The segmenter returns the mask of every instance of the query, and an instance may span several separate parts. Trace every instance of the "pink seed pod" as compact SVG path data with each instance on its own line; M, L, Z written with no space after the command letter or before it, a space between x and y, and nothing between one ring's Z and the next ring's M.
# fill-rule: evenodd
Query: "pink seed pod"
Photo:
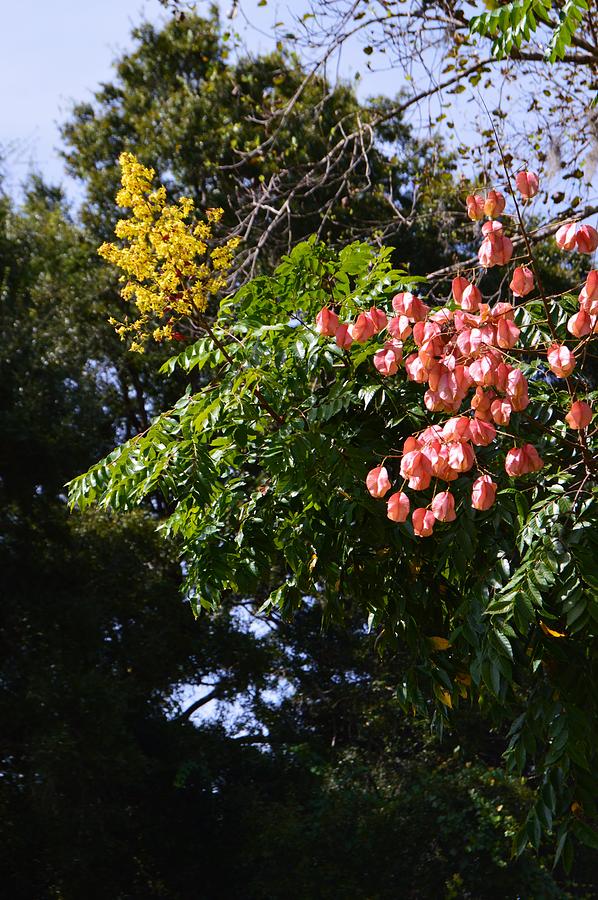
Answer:
M335 338L338 346L344 349L348 349L352 345L353 341L349 328L349 325L345 324L340 324L337 330Z
M425 508L416 508L412 515L412 523L415 534L421 537L426 537L432 534L435 521L435 517L432 511Z
M598 232L592 226L586 225L581 225L578 230L576 236L576 245L577 249L580 253L589 254L593 253L598 247Z
M339 325L338 315L333 311L325 307L316 315L316 330L320 335L333 337L336 335Z
M538 471L545 465L533 445L529 444L525 444L519 448L515 447L508 451L505 461L505 470L510 477L514 477Z
M524 200L529 200L537 194L539 189L539 178L534 172L524 171L517 174L515 181L516 181L516 186L521 195Z
M484 206L484 211L485 215L491 218L498 218L504 211L506 204L505 198L503 194L495 190L489 190Z
M569 427L574 430L580 430L586 428L591 422L593 415L592 410L588 403L584 401L575 401L572 405L570 410L565 419Z
M555 235L555 240L559 248L565 250L570 251L574 249L576 245L576 238L577 226L573 223L566 223L558 229Z
M387 501L387 515L390 520L400 523L405 522L408 516L410 509L410 502L408 496L404 493L399 491L392 494Z
M374 498L382 498L387 493L391 486L387 470L384 466L379 466L370 470L366 477L366 485L369 492Z
M444 522L450 522L456 520L454 496L449 492L445 491L436 495L432 501L431 505L431 509L435 518L439 521Z
M475 480L472 487L472 507L481 511L488 510L494 504L496 495L497 484L493 481L489 475L483 475Z
M592 318L584 309L580 309L580 311L571 316L567 323L567 329L569 333L578 338L581 338L591 333L593 327Z
M547 357L550 368L558 377L565 378L569 376L575 368L576 362L575 355L564 345L553 344L547 351Z
M511 282L509 286L515 296L522 297L530 293L534 288L534 279L532 270L528 267L524 266L517 266L514 271Z
M484 208L485 202L483 197L479 195L469 195L466 199L467 213L469 218L473 221L480 221L484 218L485 214Z

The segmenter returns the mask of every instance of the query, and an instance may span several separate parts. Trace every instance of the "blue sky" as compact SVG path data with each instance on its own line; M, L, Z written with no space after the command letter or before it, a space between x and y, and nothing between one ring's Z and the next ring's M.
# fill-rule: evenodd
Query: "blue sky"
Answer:
M98 83L111 77L111 61L124 49L130 45L130 28L144 16L155 22L165 15L158 0L8 0L2 6L2 29L0 33L0 148L5 158L8 190L15 192L30 167L34 167L52 182L63 180L62 163L56 151L60 142L58 124L66 118L73 100L86 100Z
M4 186L15 196L19 197L19 186L32 168L52 184L62 183L75 201L80 195L80 187L65 177L60 151L59 124L67 119L73 102L89 99L99 84L113 77L112 62L131 46L130 30L144 18L154 22L165 21L168 14L157 0L4 0L0 38L0 158L5 179ZM300 16L308 7L308 0L269 0L266 6L260 6L260 0L242 0L239 12L231 26L252 51L270 50L274 23ZM360 97L375 94L394 95L407 84L399 70L368 72L363 49L365 38L360 36L344 46L338 70L334 59L328 74L353 80L358 72L362 78L356 84ZM483 112L474 91L469 90L453 101L455 105L449 116L456 124L445 134L450 142L476 143L477 139L475 116ZM411 124L425 128L438 112L437 99L409 111ZM223 22L227 23L233 0L220 0ZM200 13L209 7L209 0L197 0L197 8ZM494 101L487 93L486 98L491 108Z
M60 145L59 124L67 118L73 102L88 99L101 81L112 79L111 66L114 59L131 45L130 34L132 27L144 18L156 22L165 20L167 14L157 0L8 0L3 5L0 38L0 155L4 157L5 185L12 194L18 195L20 184L32 168L53 183L64 182L70 195L77 196L76 186L66 180L58 150ZM244 0L243 13L235 18L234 27L243 37L252 50L266 50L272 42L267 36L274 21L288 16L289 7L297 15L305 2L270 3L265 7L258 7L258 0ZM368 79L368 92L395 92L397 83L396 74L384 74ZM360 47L351 47L342 60L342 73L349 78L364 64ZM229 0L220 0L224 20L231 7ZM199 0L198 10L207 9L207 0Z

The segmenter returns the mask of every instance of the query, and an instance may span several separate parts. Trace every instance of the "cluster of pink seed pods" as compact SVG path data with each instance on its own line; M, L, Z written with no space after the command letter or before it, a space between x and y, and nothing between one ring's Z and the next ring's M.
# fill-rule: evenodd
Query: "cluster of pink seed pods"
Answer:
M568 321L567 326L567 330L573 335L578 338L585 337L592 333L598 333L598 270L592 270L589 274L583 287L579 295L579 312L575 313Z
M508 363L508 353L517 343L521 332L515 321L515 306L503 301L491 307L483 301L479 288L461 275L452 281L452 295L457 308L432 311L421 299L406 291L392 298L393 317L376 307L361 313L349 324L342 324L334 311L325 307L316 316L316 328L321 335L333 337L342 349L356 342L363 344L386 329L387 338L372 360L382 376L394 376L403 365L408 379L427 386L423 402L430 412L451 415L443 425L432 425L405 440L399 468L404 484L387 498L387 517L396 522L406 522L412 506L404 490L405 484L413 491L427 491L432 481L450 483L476 466L475 447L489 446L497 438L497 427L508 426L512 412L522 412L529 404L527 381L521 369ZM483 226L484 239L478 256L484 268L509 262L514 248L503 232L502 224L493 220L506 209L503 195L491 190L486 197L474 196L467 197L468 214L473 221L489 215L494 218ZM427 507L416 507L410 516L415 535L430 536L436 522L450 522L456 518L454 496L447 490L436 492ZM587 334L585 315L594 331L598 307L598 272L591 272L580 295L580 312L569 321L569 332ZM504 469L513 478L540 470L544 464L533 444L512 447L506 454ZM471 506L478 510L488 510L495 501L497 484L484 472L472 482ZM566 346L555 343L547 350L548 365L557 376L567 378L575 366L575 356ZM385 465L372 468L365 479L371 496L383 499L393 488ZM514 270L510 287L515 297L524 297L534 289L533 270L521 265ZM574 402L565 420L571 429L586 428L592 418L592 410L586 402ZM538 192L538 180L535 174L526 172L518 174L516 184L525 201ZM412 343L415 350L402 359L405 341ZM467 415L458 415L466 398L471 406Z
M575 223L566 223L557 230L555 237L556 242L559 248L569 251L576 250L581 253L590 254L594 252L598 247L598 232L592 226L586 225L578 225Z

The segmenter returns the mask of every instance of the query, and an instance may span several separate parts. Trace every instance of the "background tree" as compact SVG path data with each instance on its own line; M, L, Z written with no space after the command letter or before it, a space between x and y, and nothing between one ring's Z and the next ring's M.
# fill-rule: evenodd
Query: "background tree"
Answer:
M318 597L326 620L342 621L347 606L357 602L384 643L407 647L411 655L399 691L404 709L425 713L435 696L436 717L445 718L446 710L471 701L510 727L506 757L519 775L530 765L540 773L536 801L516 842L520 851L557 825L557 856L571 857L570 831L596 847L596 800L592 787L597 716L586 689L594 676L593 643L596 618L594 430L569 437L561 421L578 392L592 399L582 368L591 335L576 346L581 368L571 382L576 357L558 343L569 326L569 296L545 294L535 257L530 257L531 270L515 268L511 288L517 296L527 295L537 281L540 297L489 307L467 279L455 279L450 298L434 313L408 291L414 278L390 266L390 250L354 243L335 253L312 238L286 255L272 277L259 277L222 302L213 329L164 369L204 370L208 383L156 419L147 432L119 448L70 485L73 504L129 509L158 487L172 511L163 529L177 541L187 569L187 586L197 608L216 608L228 595L265 596L266 605L290 616L307 597ZM496 218L485 225L480 260L486 269L509 262L513 247ZM154 275L126 268L139 238L135 230L124 249L113 248L110 258L151 292ZM399 491L390 498L387 516L377 514L363 485L367 464L374 466L365 479L371 496L382 498L390 488L387 465ZM497 429L478 404L496 399L495 387L515 419L492 413ZM127 204L135 210L152 189L150 171L144 171ZM520 485L512 479L545 467L527 435L531 426L546 460L546 473ZM400 329L401 343L386 342L377 352L369 340L387 327ZM466 399L472 408L446 423L472 434L459 441L437 413L455 415ZM482 203L491 218L504 211L505 200L495 193ZM484 261L483 251L497 252L488 234L509 248L507 259ZM396 377L406 340L415 351L405 362L408 377ZM489 502L476 502L476 485L486 481L492 486ZM416 364L429 374L430 388L422 401ZM552 362L551 352L572 356L568 372ZM558 380L544 379L541 361L549 344L548 361ZM463 367L443 368L443 353L457 353ZM534 464L516 468L509 460L530 451ZM139 165L123 155L123 185ZM532 285L520 293L514 277L527 271ZM461 477L476 464L481 474L471 495L471 479ZM439 496L432 474L456 490ZM450 515L433 506L442 495L451 501ZM591 303L592 271L579 298ZM470 454L440 467L443 453ZM453 523L429 541L435 521ZM418 499L411 526L397 527ZM390 508L396 498L408 505L401 517ZM411 489L430 493L410 499L403 492L407 480ZM598 244L598 232L581 229L580 235ZM158 223L144 240L157 247ZM392 295L397 317L389 321L386 315ZM467 322L485 336L476 345ZM421 461L420 473L406 468L411 458ZM514 353L522 326L528 341ZM420 513L431 520L424 530L415 521ZM513 195L524 241L528 235ZM492 512L480 520L472 508ZM463 510L455 523L454 502ZM471 306L464 287L477 297Z
M503 176L491 120L498 126L504 150L516 167L522 165L543 170L545 198L552 201L555 220L565 221L584 202L593 215L598 209L593 180L597 158L597 121L593 102L598 54L593 4L571 2L556 5L549 2L488 3L485 14L476 18L477 6L468 2L419 4L381 0L377 2L312 0L300 14L275 15L276 21L259 20L260 28L271 29L273 39L296 50L312 78L333 70L341 52L363 52L363 67L355 66L367 85L367 72L393 71L400 80L399 96L370 118L365 128L357 121L345 137L349 145L394 117L413 122L416 136L426 140L438 130L458 157L469 179L479 181L481 186L499 183ZM249 33L256 23L256 14L241 0L228 8L239 15ZM275 130L297 101L295 97L286 105L272 110L268 120L269 131ZM245 154L248 160L262 152L250 146ZM314 157L312 163L315 172L320 164ZM186 3L171 4L182 10Z
M396 689L408 660L392 653L378 660L358 612L348 609L342 626L322 634L320 605L302 611L291 629L274 614L256 617L255 603L233 594L217 616L196 621L178 597L181 573L170 546L154 539L154 526L166 508L152 496L144 514L66 516L63 483L119 441L144 430L151 416L175 400L189 378L165 379L155 374L162 352L132 358L105 322L119 308L113 275L99 263L94 248L114 216L96 180L99 170L113 171L120 143L112 155L105 149L78 170L90 186L87 231L72 219L59 193L37 181L19 212L3 196L0 236L2 362L0 381L3 599L0 629L4 664L0 695L3 722L0 802L5 830L2 853L3 884L13 897L192 897L333 896L481 896L490 883L498 896L560 896L591 891L591 864L577 876L586 888L567 883L559 888L542 863L527 855L510 863L510 839L530 799L528 790L497 767L506 736L473 716L463 723L459 751L453 738L438 748L421 725L404 716ZM445 264L451 227L439 234L429 215L411 233L401 232L400 257L419 267ZM416 171L424 151L404 137L404 166ZM225 701L215 722L190 717L207 707L208 696ZM163 137L164 173L173 173L177 155ZM155 131L160 134L160 109L178 101L165 93L153 109ZM406 219L416 194L411 174L406 181ZM103 116L97 139L109 142L111 124ZM175 54L164 63L163 76L183 65ZM153 104L139 89L137 112ZM153 139L150 119L142 131L145 143ZM354 214L366 229L372 226L358 208ZM421 177L419 198L431 184ZM95 140L91 117L86 137Z
M115 196L119 178L116 164L120 152L129 151L154 168L171 191L190 195L199 208L224 207L227 233L242 238L237 277L271 268L294 243L314 233L333 242L364 236L389 240L419 264L413 248L441 259L448 242L439 246L440 222L450 227L451 200L456 192L448 174L451 165L435 139L417 143L384 99L360 104L351 88L341 83L333 87L325 77L309 75L295 56L280 50L265 56L234 55L231 35L223 31L215 11L208 19L188 15L159 30L147 24L134 31L135 49L117 62L115 81L97 92L93 103L77 104L62 133L68 146L65 156L69 172L85 182L84 218L99 241L110 239L116 215L108 198ZM438 220L431 226L431 209Z
M0 640L3 661L0 700L2 718L0 804L3 825L0 864L4 888L13 898L172 898L345 896L391 898L397 891L417 897L450 891L479 894L489 876L502 896L513 896L525 886L531 895L565 896L543 864L527 856L509 868L510 836L527 798L526 790L502 774L492 739L481 756L478 738L458 752L452 740L439 750L420 726L404 718L395 691L401 661L377 658L359 620L323 634L319 606L304 610L291 628L275 616L256 618L253 604L234 599L216 616L195 621L179 597L180 570L168 545L155 537L155 514L71 516L65 511L63 480L139 422L116 377L122 346L107 326L102 279L84 233L70 220L59 193L36 182L19 212L3 197L0 234L2 368L0 414L4 445L0 460L2 594ZM225 703L216 719L193 719L216 697ZM133 359L149 385L145 357Z

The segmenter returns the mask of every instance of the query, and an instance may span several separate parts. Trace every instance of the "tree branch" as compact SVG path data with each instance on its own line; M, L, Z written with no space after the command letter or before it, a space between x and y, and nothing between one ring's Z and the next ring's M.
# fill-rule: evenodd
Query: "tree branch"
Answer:
M212 690L202 697L194 702L181 713L175 717L174 721L179 722L187 721L197 710L206 705L213 700L219 698L223 691L223 684L218 684Z
M588 206L577 212L570 212L562 218L557 221L541 227L529 233L529 241L533 244L538 243L556 233L563 223L568 221L577 222L598 213L598 206ZM439 281L451 277L460 270L479 265L479 261L477 255L435 271L427 276L429 281ZM525 248L525 240L521 237L514 237L513 242L514 249Z

